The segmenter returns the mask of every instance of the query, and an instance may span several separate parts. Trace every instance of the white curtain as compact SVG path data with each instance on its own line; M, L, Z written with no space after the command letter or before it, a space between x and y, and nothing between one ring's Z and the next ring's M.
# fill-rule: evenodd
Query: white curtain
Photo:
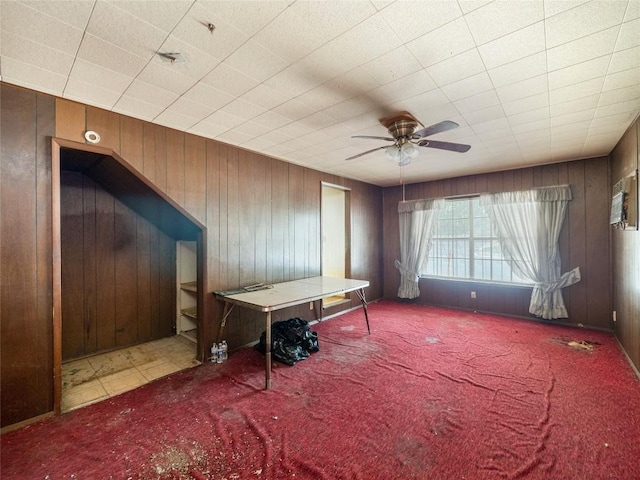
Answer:
M419 297L418 283L421 273L420 269L426 262L432 242L433 230L437 209L442 208L445 199L425 199L404 202L400 202L398 207L400 236L400 259L394 262L401 274L398 297L410 299Z
M579 266L561 275L561 261L558 248L558 238L564 219L568 202L571 198L571 191L568 185L562 186L538 188L532 190L481 195L480 200L497 230L504 255L512 261L512 268L517 275L534 282L529 310L532 314L545 319L567 318L568 314L562 296L561 289L580 281Z

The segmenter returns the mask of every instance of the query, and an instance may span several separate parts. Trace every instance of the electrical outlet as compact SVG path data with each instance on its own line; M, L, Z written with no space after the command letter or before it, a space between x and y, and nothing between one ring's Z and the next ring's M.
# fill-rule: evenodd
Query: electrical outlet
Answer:
M613 322L615 322L617 321L617 313L614 309L613 312L613 316L612 314Z
M472 299L476 299L477 298L476 291L472 291L471 290L470 295Z
M309 310L313 310L313 302L310 302L309 305Z

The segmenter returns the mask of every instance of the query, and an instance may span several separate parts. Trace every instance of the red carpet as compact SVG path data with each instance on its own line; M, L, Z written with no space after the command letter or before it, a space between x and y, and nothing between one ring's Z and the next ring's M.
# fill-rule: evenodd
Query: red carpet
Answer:
M371 337L367 333L361 309L313 327L319 334L321 351L292 367L275 364L272 391L263 391L263 357L251 347L232 353L225 365L207 364L170 376L110 400L1 436L1 479L301 479L640 479L640 384L611 334L385 301L370 306Z

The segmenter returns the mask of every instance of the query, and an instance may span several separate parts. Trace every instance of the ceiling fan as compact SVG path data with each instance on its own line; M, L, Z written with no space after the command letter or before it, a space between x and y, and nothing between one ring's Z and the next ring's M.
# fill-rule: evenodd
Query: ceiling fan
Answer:
M419 155L419 150L415 146L434 148L463 153L471 149L470 145L425 139L429 136L459 127L457 123L447 120L416 131L417 126L424 126L408 112L404 111L381 119L380 123L387 129L391 137L369 136L356 135L351 138L363 138L384 140L393 142L393 144L378 147L347 158L345 160L352 160L376 151L384 149L387 157L401 166L409 164L411 160Z

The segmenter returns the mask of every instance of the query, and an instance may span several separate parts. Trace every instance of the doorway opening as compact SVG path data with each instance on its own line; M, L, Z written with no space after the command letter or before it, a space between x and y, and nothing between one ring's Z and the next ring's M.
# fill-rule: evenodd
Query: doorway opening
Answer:
M143 363L159 352L173 350L163 343L160 349L152 342L180 337L187 345L178 344L174 350L190 350L193 361L203 361L205 348L199 323L204 317L206 228L110 149L53 138L52 143L52 199L54 411L59 414L62 409L63 380L68 383L70 370L61 368L77 360L91 360L86 370L106 391L126 388L130 381L111 383L114 378L106 378L101 374L137 377L140 382L169 372ZM186 242L193 253L190 282L194 282L193 288L195 337L191 342L176 334L177 275L176 262L178 242ZM192 364L176 356L172 363L186 367Z
M339 278L349 278L350 271L350 190L344 187L322 182L321 187L321 226L322 248L321 255L322 275ZM322 299L322 309L350 302L349 297L341 294Z

